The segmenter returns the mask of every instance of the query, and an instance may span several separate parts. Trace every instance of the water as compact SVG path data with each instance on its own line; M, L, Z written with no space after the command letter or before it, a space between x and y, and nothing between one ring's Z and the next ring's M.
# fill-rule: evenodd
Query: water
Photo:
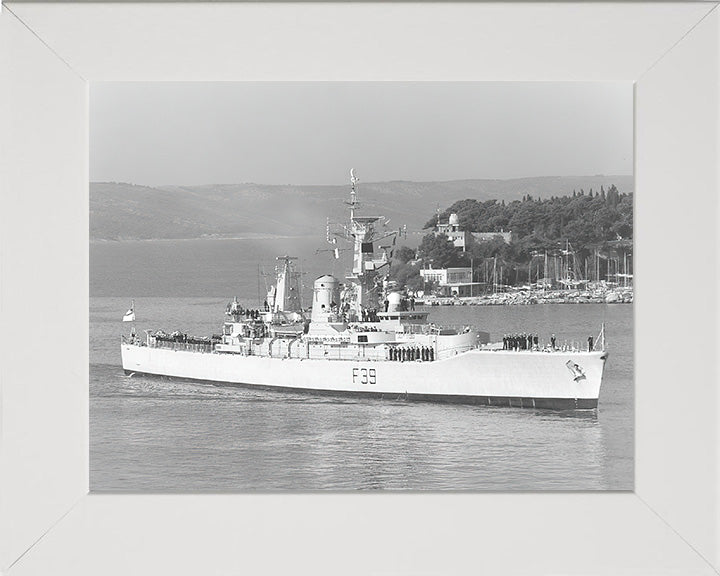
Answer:
M205 240L91 244L90 355L90 478L92 491L243 491L384 489L389 490L633 490L633 325L631 305L553 305L506 307L433 307L431 317L436 323L471 324L501 338L504 332L534 331L547 338L554 332L559 342L596 335L601 322L605 321L610 353L597 411L561 412L364 399L319 397L124 375L120 367L119 336L130 326L119 321L134 297L138 329L161 328L205 335L219 331L227 301L235 294L247 305L257 306L257 264L262 261L270 272L273 256L287 252L309 256L303 263L306 285L326 270L342 276L342 265L325 253L313 254L320 242L310 239L278 239L270 240Z

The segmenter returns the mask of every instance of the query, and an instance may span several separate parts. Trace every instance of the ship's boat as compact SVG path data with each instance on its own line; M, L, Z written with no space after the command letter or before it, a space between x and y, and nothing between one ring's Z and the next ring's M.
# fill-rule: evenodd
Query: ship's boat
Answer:
M542 347L536 338L508 338L491 344L489 334L470 327L442 327L429 321L429 311L415 310L414 301L389 287L388 276L392 251L399 231L387 231L380 217L358 216L357 180L351 171L350 223L334 234L328 229L328 240L334 247L340 238L352 243L353 259L352 272L344 281L327 274L314 280L311 308L306 312L301 305L299 279L292 256L279 256L275 282L260 310L245 310L236 299L227 305L222 334L209 337L194 337L178 332L146 331L146 337L123 337L121 344L122 365L126 373L142 374L315 393L340 394L534 408L587 409L596 408L607 354L604 347L604 328L592 349Z

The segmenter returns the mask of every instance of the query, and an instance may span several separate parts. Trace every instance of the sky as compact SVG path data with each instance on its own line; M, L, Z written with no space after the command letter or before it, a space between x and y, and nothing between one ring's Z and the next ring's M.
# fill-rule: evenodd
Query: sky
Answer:
M182 83L139 82L135 83L93 83L90 90L90 180L96 182L125 182L150 186L248 183L309 185L346 184L351 166L365 183L396 180L433 181L583 175L631 175L633 171L633 91L631 83L393 82L266 82Z

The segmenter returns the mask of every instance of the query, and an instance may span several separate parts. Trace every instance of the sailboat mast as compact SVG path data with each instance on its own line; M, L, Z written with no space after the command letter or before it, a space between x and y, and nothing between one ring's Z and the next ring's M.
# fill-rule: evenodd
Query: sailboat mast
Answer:
M624 262L623 269L624 267L623 286L627 288L627 277L628 279L627 273L628 275L627 268L627 252L624 251Z
M595 250L595 264L596 268L595 281L598 282L600 281L600 265L599 250L597 247Z
M492 259L494 260L493 265L493 293L497 293L497 258L496 256Z

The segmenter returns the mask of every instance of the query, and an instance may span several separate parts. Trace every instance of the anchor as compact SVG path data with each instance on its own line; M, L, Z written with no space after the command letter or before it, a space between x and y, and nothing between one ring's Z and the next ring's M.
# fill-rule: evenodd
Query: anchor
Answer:
M576 363L571 360L567 360L566 366L573 376L573 381L577 382L582 379L585 379L586 377L581 367Z

